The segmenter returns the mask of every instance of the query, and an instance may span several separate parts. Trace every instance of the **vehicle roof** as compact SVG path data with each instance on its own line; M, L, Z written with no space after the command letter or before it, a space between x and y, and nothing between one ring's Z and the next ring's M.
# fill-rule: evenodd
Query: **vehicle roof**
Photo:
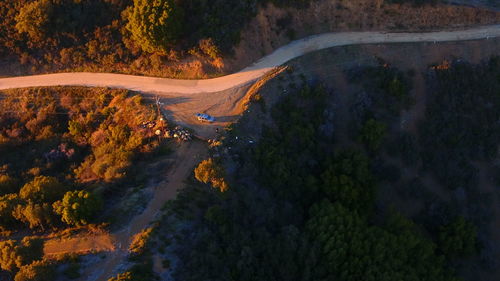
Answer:
M207 114L199 113L194 114L198 117L208 118L207 119L213 118L213 117Z

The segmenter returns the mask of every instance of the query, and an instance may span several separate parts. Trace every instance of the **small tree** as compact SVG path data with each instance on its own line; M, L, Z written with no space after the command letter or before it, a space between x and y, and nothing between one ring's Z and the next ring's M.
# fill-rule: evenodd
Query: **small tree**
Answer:
M59 199L64 193L64 187L57 179L53 177L41 176L37 176L30 182L24 185L21 189L19 193L20 197L23 199L38 203L51 203Z
M195 168L195 178L199 181L203 183L210 183L214 188L218 188L222 192L228 190L228 185L224 178L224 171L221 165L211 158L204 160Z
M17 194L6 194L8 195L1 196L0 199L0 228L8 228L12 226L16 223L16 219L13 215L13 213L17 206L22 203L22 201Z
M359 138L366 145L368 149L372 151L376 151L379 147L382 141L382 140L386 133L387 127L384 123L379 122L374 119L370 119L366 121L361 130Z
M459 217L453 221L453 222L443 226L440 228L439 237L439 244L440 248L444 254L448 257L466 257L471 255L476 252L477 235L476 227L471 223L466 220L462 217Z
M129 11L127 28L130 32L133 40L138 44L143 51L152 53L157 52L165 52L179 36L181 34L182 26L183 12L181 8L176 5L174 0L134 0L134 5Z
M68 191L64 196L62 200L58 201L53 204L53 208L56 213L62 216L62 221L68 224L73 225L83 225L87 224L94 215L101 209L102 205L101 199L95 195L86 191Z
M40 228L44 230L46 226L49 226L53 224L54 214L50 204L46 203L42 203L38 204L30 202L27 204L18 204L12 214L16 219L26 224L28 224L31 229Z
M134 235L132 242L130 245L129 250L130 253L137 256L143 254L145 251L153 229L152 227L148 227L150 228L143 229L141 232Z
M52 13L53 7L51 0L39 0L27 4L22 7L19 12L15 19L17 23L15 28L21 33L28 33L29 37L34 40L39 40L43 39L48 31L48 25L50 17Z

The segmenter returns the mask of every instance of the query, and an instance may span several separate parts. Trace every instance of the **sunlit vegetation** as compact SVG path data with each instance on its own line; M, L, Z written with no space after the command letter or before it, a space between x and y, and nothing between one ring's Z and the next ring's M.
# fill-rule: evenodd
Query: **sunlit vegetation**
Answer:
M142 231L138 233L133 237L132 242L129 247L129 252L133 255L140 255L144 253L148 239L149 239L153 230L152 226L149 228L143 229Z
M140 233L135 234L129 247L129 261L133 263L127 270L108 279L108 281L139 281L160 280L153 270L153 263L151 255L152 249L154 245L152 238L155 231L155 226L143 229Z
M22 266L19 271L15 276L14 281L51 281L56 277L55 266L49 262L45 261L36 261L30 264Z
M225 179L225 173L223 168L220 163L212 158L207 159L202 161L198 165L194 170L195 178L199 181L203 183L211 183L212 187L217 189L222 192L227 191L229 187Z
M152 1L142 0L134 0L133 6L129 11L127 28L130 32L133 40L146 52L154 53L155 52L167 52L179 37L182 30L182 24L183 12L182 8L178 7L175 1L171 0Z
M271 2L280 5L306 5L310 0L283 1L279 0L268 1L256 0L235 1L221 0L214 1L196 0L181 1L165 0L152 1L140 0L105 0L87 1L71 0L67 1L49 0L22 0L18 1L0 1L0 56L24 66L23 72L43 72L63 69L101 71L118 70L130 73L145 73L176 76L179 69L169 67L169 63L174 63L189 55L194 55L202 60L212 61L218 59L224 53L228 53L239 40L241 30L255 14L259 5Z
M34 261L38 261L42 259L43 255L43 242L41 239L29 237L25 237L20 242L12 240L0 241L0 265L3 270L10 271L15 271L26 265L30 264Z
M152 132L141 128L140 123L146 120L154 120L156 113L151 107L143 102L140 96L124 90L118 90L71 88L57 88L53 89L30 89L1 92L0 109L0 151L2 155L0 162L0 227L4 230L17 230L26 227L35 230L45 230L66 225L84 225L90 223L102 208L102 194L125 179L134 172L131 168L132 161L141 155L155 150L157 142L151 140Z
M70 225L86 225L102 207L101 199L94 194L84 190L78 191L68 191L64 196L62 200L54 202L53 207L54 211L61 216L62 221Z

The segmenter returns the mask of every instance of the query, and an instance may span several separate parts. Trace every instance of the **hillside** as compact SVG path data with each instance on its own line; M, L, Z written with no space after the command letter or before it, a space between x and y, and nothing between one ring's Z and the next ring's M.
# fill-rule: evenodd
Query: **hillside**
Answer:
M401 276L422 280L496 280L499 274L497 265L500 260L498 245L498 167L500 136L498 105L500 85L497 77L500 72L498 40L459 43L348 47L317 52L291 62L289 70L268 83L257 93L249 110L212 151L210 161L199 164L191 183L166 209L160 224L156 225L143 250L128 274L139 277L145 272L166 279L198 280L203 277L209 280L331 280L394 280ZM221 188L221 180L227 181L228 187ZM415 59L407 60L409 52Z

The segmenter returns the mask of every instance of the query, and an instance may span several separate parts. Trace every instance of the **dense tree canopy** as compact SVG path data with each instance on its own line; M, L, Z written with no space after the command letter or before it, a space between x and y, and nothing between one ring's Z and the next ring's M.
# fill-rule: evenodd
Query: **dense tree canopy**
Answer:
M311 218L307 225L313 239L320 243L325 261L324 274L320 280L342 280L346 281L367 280L377 281L382 280L426 280L430 281L447 280L454 280L447 271L443 270L444 264L444 259L435 255L435 247L433 243L423 238L413 229L411 224L400 216L400 222L395 226L398 230L393 232L374 226L369 226L365 220L355 212L350 211L341 205L341 203L333 204L327 201L323 201L311 209Z
M451 258L464 257L469 256L475 253L477 249L477 231L475 226L470 222L466 220L462 217L458 217L452 222L448 224L441 227L439 234L439 244L440 248L446 256Z
M183 12L181 8L177 6L175 0L134 0L134 4L132 8L129 12L127 28L130 32L134 41L146 52L166 52L180 36L182 32L183 20Z
M445 69L434 69L432 79L434 87L427 100L426 111L426 118L421 123L419 129L424 167L434 173L439 182L451 189L472 189L477 183L477 170L469 160L485 160L494 159L498 154L498 143L500 143L500 109L500 101L499 97L500 87L500 59L496 57L491 59L487 62L477 65L473 65L464 62L456 63Z

